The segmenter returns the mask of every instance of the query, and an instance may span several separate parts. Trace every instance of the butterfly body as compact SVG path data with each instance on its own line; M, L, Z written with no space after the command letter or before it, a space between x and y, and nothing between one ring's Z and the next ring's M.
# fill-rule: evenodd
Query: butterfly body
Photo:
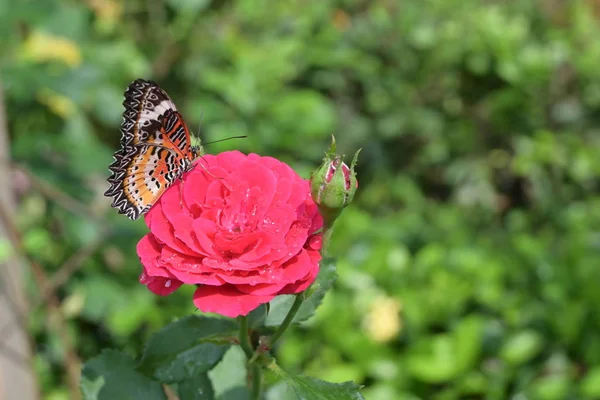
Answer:
M108 180L110 186L105 195L113 198L112 205L119 213L127 215L131 219L137 219L151 208L166 189L192 167L194 161L200 154L200 147L191 145L190 131L175 105L166 93L155 82L138 79L130 84L125 93L123 120L121 127L121 149L114 154L114 161L109 168L113 173Z

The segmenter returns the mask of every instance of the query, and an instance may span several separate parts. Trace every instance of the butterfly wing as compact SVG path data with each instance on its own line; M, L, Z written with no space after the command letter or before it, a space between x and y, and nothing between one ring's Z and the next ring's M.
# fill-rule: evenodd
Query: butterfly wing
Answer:
M147 144L154 144L168 147L173 145L184 155L189 154L191 141L189 130L177 108L166 92L158 86L155 82L138 79L130 84L125 93L123 120L121 127L121 147L127 152L131 151L137 146Z
M123 115L121 147L114 155L115 161L108 167L113 173L108 180L110 186L105 195L113 198L112 205L119 213L127 215L131 219L136 219L147 212L169 186L188 169L195 157L195 153L190 145L190 134L186 124L168 95L154 81L136 80L130 85L125 93L125 111Z
M162 194L186 169L186 161L165 148L153 146L146 146L135 152L121 158L122 165L118 172L114 172L113 177L109 178L111 185L106 195L113 198L112 206L118 209L118 212L126 215L131 219L135 220L148 211L155 203Z

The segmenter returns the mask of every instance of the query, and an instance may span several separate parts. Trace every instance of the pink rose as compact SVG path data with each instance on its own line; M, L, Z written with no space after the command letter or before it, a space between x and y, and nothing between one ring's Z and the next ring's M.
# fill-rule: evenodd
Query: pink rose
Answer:
M151 232L138 242L137 251L144 269L139 280L157 295L168 295L184 284L198 285L192 300L201 311L212 312L231 317L246 315L261 304L269 302L277 295L298 293L306 289L315 279L319 270L321 235L322 219L310 195L309 184L284 163L273 158L231 151L216 155L206 155L197 161L194 168L168 188L144 218Z

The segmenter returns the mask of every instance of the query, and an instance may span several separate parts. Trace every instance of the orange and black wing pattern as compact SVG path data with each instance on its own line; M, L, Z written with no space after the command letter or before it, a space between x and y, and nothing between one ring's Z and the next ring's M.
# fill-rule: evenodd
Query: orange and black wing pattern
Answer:
M185 172L189 169L197 155L190 142L190 132L185 122L167 93L154 82L138 79L130 84L125 93L123 120L121 127L121 148L114 155L114 161L109 168L113 174L107 179L111 187L104 194L113 199L112 206L133 220L137 219L151 208L166 189Z

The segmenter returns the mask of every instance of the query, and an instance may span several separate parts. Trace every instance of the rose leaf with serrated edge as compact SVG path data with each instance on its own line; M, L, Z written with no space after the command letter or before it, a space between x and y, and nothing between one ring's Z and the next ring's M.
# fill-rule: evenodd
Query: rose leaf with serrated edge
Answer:
M166 378L166 371L179 369L178 362L189 362L188 354L198 354L198 357L204 357L204 354L197 353L203 344L213 344L214 348L210 347L206 360L196 360L197 365L192 368L194 373L204 372L203 368L196 368L202 364L213 364L219 361L214 357L216 353L222 354L237 334L237 324L231 320L215 318L204 316L189 316L180 319L166 326L152 336L146 345L139 367L140 371L152 376L158 373L162 378ZM190 378L189 374L179 374L179 378ZM218 351L215 347L223 347L224 349Z
M104 350L100 355L89 360L83 367L80 386L85 400L134 400L138 399L153 400L163 400L167 398L159 382L154 381L136 370L136 362L129 356L114 350Z

